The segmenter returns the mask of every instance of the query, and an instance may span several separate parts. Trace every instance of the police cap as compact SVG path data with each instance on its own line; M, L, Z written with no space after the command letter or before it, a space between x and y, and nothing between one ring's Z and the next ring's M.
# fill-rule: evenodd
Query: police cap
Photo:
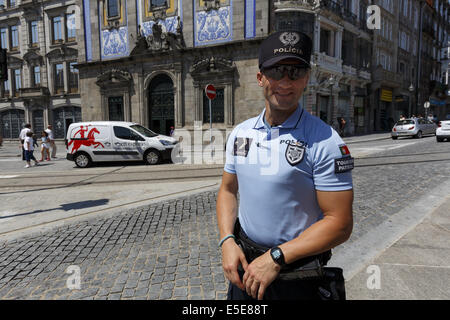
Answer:
M268 36L262 43L259 50L259 66L260 70L271 66L282 60L290 58L297 59L306 67L310 68L310 62L312 46L312 42L311 38L302 32L290 30L276 32Z

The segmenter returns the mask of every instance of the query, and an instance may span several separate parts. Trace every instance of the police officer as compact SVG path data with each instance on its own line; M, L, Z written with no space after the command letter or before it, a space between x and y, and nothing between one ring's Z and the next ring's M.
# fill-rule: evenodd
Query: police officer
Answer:
M323 288L319 288L322 282L300 279L283 280L281 276L285 268L311 257L315 259L348 239L353 227L352 213L353 191L351 172L353 168L353 160L347 147L336 131L316 117L308 113L299 102L309 80L312 42L308 35L295 31L280 31L269 35L260 46L257 80L265 99L265 106L261 114L238 125L228 138L226 152L226 162L217 201L217 215L222 253L222 262L225 275L230 282L228 299L319 299ZM242 247L243 242L253 244L253 248L264 248L259 256L251 257ZM240 197L239 206L237 199L238 190Z

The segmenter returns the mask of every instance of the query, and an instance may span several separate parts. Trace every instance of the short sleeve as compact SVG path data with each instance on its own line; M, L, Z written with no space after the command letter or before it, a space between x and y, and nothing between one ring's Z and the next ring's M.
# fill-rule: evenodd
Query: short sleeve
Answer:
M236 174L235 165L235 157L233 154L234 146L234 142L236 134L237 128L235 128L231 133L229 136L227 141L225 154L226 154L225 162L224 171L231 174Z
M328 139L319 143L313 153L314 154L313 163L313 177L316 190L325 191L341 191L353 189L351 169L353 165L350 165L349 168L342 170L335 168L338 166L337 162L348 162L351 157L350 151L346 154L348 150L344 142L340 137L335 130L332 130L332 136Z

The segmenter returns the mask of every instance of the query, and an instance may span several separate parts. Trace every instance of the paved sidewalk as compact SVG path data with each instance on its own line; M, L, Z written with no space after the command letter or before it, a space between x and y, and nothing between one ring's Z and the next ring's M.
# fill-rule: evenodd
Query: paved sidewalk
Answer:
M401 300L446 300L450 299L450 195L444 202L411 231L382 253L355 276L346 283L348 299L388 300L392 299Z

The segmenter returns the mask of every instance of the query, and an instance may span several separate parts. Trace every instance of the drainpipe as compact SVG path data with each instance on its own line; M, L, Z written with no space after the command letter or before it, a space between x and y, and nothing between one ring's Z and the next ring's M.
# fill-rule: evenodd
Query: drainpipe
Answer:
M421 60L422 42L422 38L423 30L422 32L423 22L423 17L424 7L426 4L426 2L422 0L420 6L420 12L419 17L420 15L419 32L418 52L417 57L418 57L417 61L417 65L416 86L416 95L415 93L416 104L414 108L415 112L413 113L417 115L419 103L420 92L420 83L419 79L421 74Z

